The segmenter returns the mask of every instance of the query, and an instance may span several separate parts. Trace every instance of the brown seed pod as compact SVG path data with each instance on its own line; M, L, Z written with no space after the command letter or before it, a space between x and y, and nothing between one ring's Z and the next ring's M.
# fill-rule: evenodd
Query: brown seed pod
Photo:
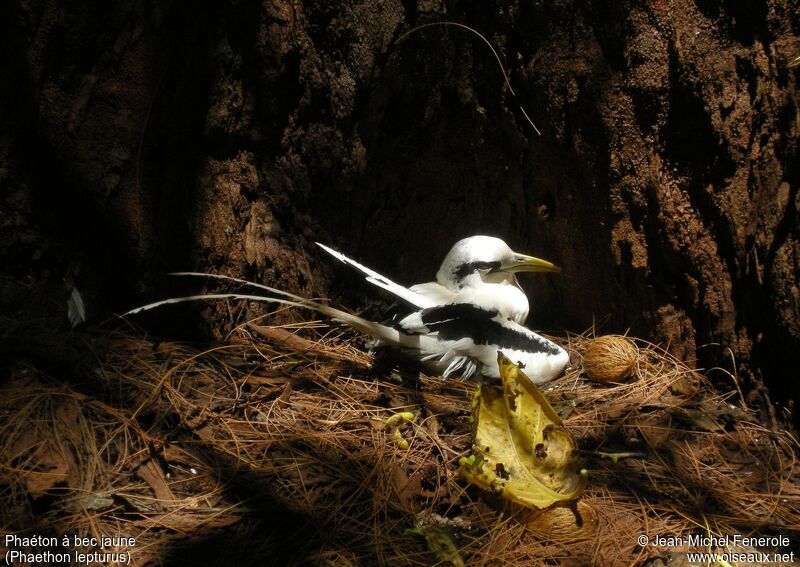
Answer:
M622 336L609 335L598 337L590 341L583 355L583 364L585 373L589 379L602 382L619 382L630 376L636 364L638 356L638 348L628 339Z

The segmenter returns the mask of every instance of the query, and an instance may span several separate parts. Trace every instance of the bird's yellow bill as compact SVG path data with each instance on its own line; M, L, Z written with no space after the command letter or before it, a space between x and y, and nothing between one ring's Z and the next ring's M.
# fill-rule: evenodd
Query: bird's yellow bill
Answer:
M514 259L501 265L500 270L514 273L517 272L560 272L561 268L545 260L522 254L515 254Z

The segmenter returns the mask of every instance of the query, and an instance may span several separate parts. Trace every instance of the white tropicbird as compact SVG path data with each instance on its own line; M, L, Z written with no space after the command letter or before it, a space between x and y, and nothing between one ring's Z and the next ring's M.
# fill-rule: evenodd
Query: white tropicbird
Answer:
M273 295L257 295L233 293L199 295L162 300L128 311L126 316L165 305L187 301L218 299L241 299L287 305L311 309L348 325L386 344L414 352L420 361L430 363L447 376L459 371L464 379L479 373L491 378L499 378L500 374L497 359L498 349L520 366L534 383L542 383L552 380L562 373L569 360L568 354L556 344L493 310L467 303L457 303L427 307L414 312L404 318L394 327L371 321L315 301L275 288L227 276L190 272L182 272L173 275L209 277L251 286ZM383 277L374 272L372 277Z
M320 243L320 247L341 261L357 269L366 275L368 281L421 309L456 303L471 304L490 311L495 311L502 317L521 324L526 322L529 312L529 302L516 277L517 272L557 272L561 269L545 260L515 252L500 238L481 235L461 239L451 249L444 259L436 275L436 281L418 284L407 288L395 283L367 267Z
M464 379L478 372L493 377L500 377L496 362L489 363L500 349L511 359L526 365L526 372L534 382L545 382L554 378L562 372L569 360L567 353L557 345L522 326L529 314L529 303L516 278L516 272L533 271L555 272L561 269L547 261L515 252L500 238L478 235L459 240L446 255L436 275L436 281L404 287L369 268L322 244L316 243L332 256L366 274L367 281L390 292L419 309L391 326L404 333L437 337L438 350L434 353L419 353L421 359L432 363L446 377L459 372Z

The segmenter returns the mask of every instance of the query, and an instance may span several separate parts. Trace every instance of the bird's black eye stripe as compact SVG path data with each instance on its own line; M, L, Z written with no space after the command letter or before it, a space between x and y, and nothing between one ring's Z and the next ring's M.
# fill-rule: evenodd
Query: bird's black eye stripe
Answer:
M500 268L502 262L498 261L475 261L461 264L454 272L454 275L458 281L477 270L487 270L494 271Z

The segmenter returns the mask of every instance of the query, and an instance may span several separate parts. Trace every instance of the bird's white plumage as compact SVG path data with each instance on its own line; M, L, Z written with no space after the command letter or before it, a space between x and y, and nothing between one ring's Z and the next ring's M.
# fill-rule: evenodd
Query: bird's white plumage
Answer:
M501 238L479 235L459 240L451 249L445 257L436 275L436 281L410 287L413 291L431 297L439 298L438 304L451 303L469 303L497 310L501 315L523 325L529 315L529 300L521 288L514 273L500 268L515 260L518 256ZM490 265L499 262L499 267L492 269ZM449 292L450 301L442 301Z
M568 364L568 355L561 347L522 326L528 314L528 302L515 277L516 271L554 271L559 270L549 262L514 252L501 239L485 236L474 236L457 242L442 262L436 281L405 288L373 270L322 244L316 243L332 256L365 274L366 280L414 306L413 312L391 325L374 322L309 299L278 289L226 276L188 272L175 275L210 277L255 287L269 295L231 294L200 295L161 301L133 310L129 314L180 301L208 299L236 298L308 308L344 323L374 338L381 343L407 351L445 376L458 375L469 378L479 373L491 378L499 378L497 359L498 349L524 369L534 383L546 382L558 376Z
M407 288L398 284L327 246L317 243L323 249L341 261L357 269L366 275L367 280L419 308L423 308L454 303L466 303L496 311L502 316L521 324L526 321L529 313L529 302L515 275L516 271L554 271L558 269L548 262L514 252L503 240L492 236L477 235L459 240L446 255L436 275L436 281L417 284Z
M427 363L439 372L447 376L459 371L464 379L479 372L487 377L498 378L497 351L501 350L513 361L519 364L534 383L543 383L558 377L568 362L568 354L557 345L520 325L497 314L468 304L439 306L422 310L411 318L405 327L395 328L371 321L315 301L276 288L222 275L188 272L180 272L172 275L207 277L251 286L266 292L273 296L236 293L206 294L161 300L129 311L124 315L130 315L166 305L187 301L222 299L239 299L279 304L311 309L348 325L385 343L414 353L418 360ZM488 342L491 336L500 337L500 344Z
M469 377L477 371L490 378L499 378L499 369L496 363L497 351L501 350L511 359L526 368L526 372L535 383L547 382L558 376L569 362L568 354L558 345L494 311L489 311L471 304L450 304L426 309L412 313L401 320L397 326L403 333L421 336L436 336L440 346L446 349L445 353L427 355L425 360L436 362L438 370L447 376L461 371L463 377Z
M475 276L467 277L461 289L451 290L437 282L430 282L423 284L417 284L409 288L414 292L424 296L436 304L441 305L453 303L466 303L496 310L504 317L521 324L525 323L529 313L529 303L525 294L518 285L514 274L509 274L513 280L499 283L481 281Z
M365 274L368 281L388 291L417 308L397 325L404 333L437 336L441 339L438 344L444 347L446 338L449 350L442 354L427 354L422 356L426 361L436 360L438 369L447 376L457 373L467 376L476 373L482 364L484 375L499 377L496 362L486 363L494 358L499 347L522 364L530 364L529 373L550 379L562 371L569 361L566 352L547 340L545 349L536 341L544 339L522 326L529 314L529 303L516 278L517 271L558 271L557 267L543 260L515 252L501 239L489 236L477 235L458 241L446 255L436 275L436 281L419 284L406 288L338 252L318 243L328 253ZM445 315L437 323L436 330L429 329L423 320L434 318L438 315ZM446 307L455 304L469 306L459 310ZM440 329L446 329L447 337L442 337ZM517 344L520 348L511 348L510 344Z

